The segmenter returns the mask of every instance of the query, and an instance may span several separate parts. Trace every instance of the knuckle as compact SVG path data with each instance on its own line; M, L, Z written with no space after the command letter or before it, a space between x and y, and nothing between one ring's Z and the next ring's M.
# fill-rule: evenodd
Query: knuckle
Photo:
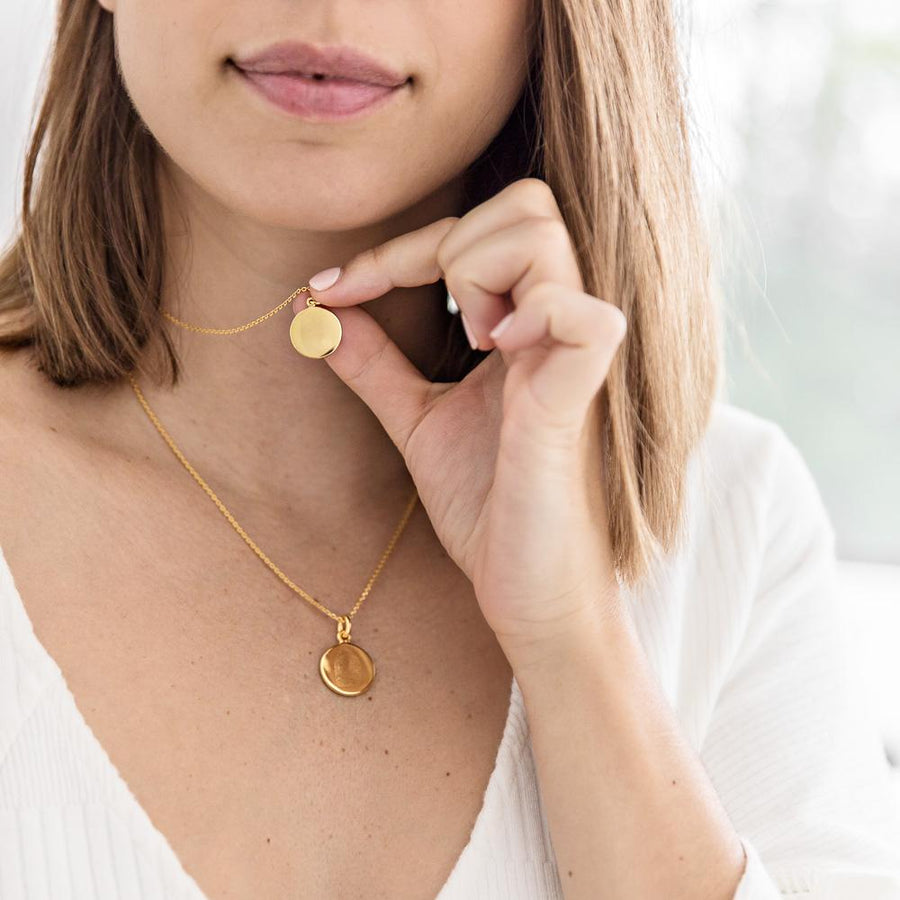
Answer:
M446 274L451 264L451 260L455 255L454 242L453 238L456 233L455 228L456 223L460 221L460 217L452 216L446 216L435 223L437 233L442 235L437 244L434 258L440 273Z
M542 179L534 177L526 177L519 180L520 190L525 191L527 196L535 200L546 202L550 200L554 200L554 195L548 183Z
M557 218L544 215L532 217L530 224L537 240L544 243L565 248L569 247L571 243L568 230L564 223Z
M446 240L442 240L438 246L436 251L435 258L439 269L443 274L444 279L448 280L453 267L452 261L454 256L451 246Z
M378 244L361 252L352 260L350 265L364 269L373 267L378 269L385 261L389 252L386 244Z
M598 305L601 307L605 330L610 337L620 342L626 335L628 328L628 324L627 319L622 311L617 307L605 301L600 301Z
M540 281L533 285L521 295L518 306L541 307L548 306L554 303L565 289L562 285L552 281Z
M441 270L443 279L448 288L455 297L460 295L464 279L460 276L458 264L451 259L443 260L439 258L438 262Z
M346 375L345 378L348 384L356 383L364 380L372 369L380 363L383 358L388 346L388 340L383 340L377 349L363 359L353 373Z
M543 280L534 285L532 291L534 295L538 300L549 301L553 300L571 292L569 288L553 280Z
M442 230L448 233L456 224L460 220L459 216L448 215L441 218L434 223L435 227L439 230Z
M514 182L511 188L520 207L526 213L531 212L538 215L557 210L556 200L552 190L546 182L540 179L532 177L526 177Z
M574 333L578 331L590 340L605 344L621 342L627 333L627 320L623 312L611 303L585 293L576 293L562 284L544 280L533 285L518 298L517 307L525 307L539 311L548 318L552 317L556 324Z

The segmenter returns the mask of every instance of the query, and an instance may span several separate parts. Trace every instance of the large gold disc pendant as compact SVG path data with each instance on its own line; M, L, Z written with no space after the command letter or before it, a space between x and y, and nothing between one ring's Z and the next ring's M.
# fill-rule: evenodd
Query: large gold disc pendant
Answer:
M350 618L342 616L338 619L337 632L338 643L328 648L321 656L319 666L321 676L324 682L332 691L345 696L355 696L363 693L369 688L374 678L375 672L374 661L364 649L350 642Z
M318 304L316 300L309 296L306 308L295 314L290 327L290 340L295 349L304 356L312 358L323 358L333 352L340 343L342 332L340 320L334 313Z

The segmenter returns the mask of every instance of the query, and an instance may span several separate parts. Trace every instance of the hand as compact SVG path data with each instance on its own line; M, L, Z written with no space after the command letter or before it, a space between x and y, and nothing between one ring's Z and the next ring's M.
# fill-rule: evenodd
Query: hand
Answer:
M531 178L519 180L461 217L445 218L361 253L344 266L336 285L314 295L342 319L341 346L324 360L371 409L402 454L439 541L472 582L484 617L504 646L536 643L604 614L618 615L600 445L601 421L600 389L627 327L618 308L585 292L572 244L550 187ZM442 276L483 349L496 348L459 383L433 383L423 376L360 304L398 288L433 283ZM506 329L493 341L487 334L511 308L515 311Z

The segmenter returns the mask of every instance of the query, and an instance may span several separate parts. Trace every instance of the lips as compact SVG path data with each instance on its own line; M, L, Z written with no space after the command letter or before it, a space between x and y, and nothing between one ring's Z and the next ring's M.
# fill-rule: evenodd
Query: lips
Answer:
M269 46L256 54L233 57L230 61L253 87L280 108L297 115L330 118L347 116L377 105L408 82L405 76L361 52L349 47L320 48L310 44L291 42L283 42Z
M396 87L405 82L406 77L369 56L350 47L319 48L311 44L291 42L282 42L270 46L255 54L233 58L233 62L244 71L271 74L288 74L312 76L325 76L367 83L387 87Z

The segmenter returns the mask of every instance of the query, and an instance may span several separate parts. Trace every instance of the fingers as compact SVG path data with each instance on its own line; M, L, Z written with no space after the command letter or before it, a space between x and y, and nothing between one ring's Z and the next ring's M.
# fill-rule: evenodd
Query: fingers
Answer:
M513 183L460 218L446 217L359 254L345 264L334 285L314 291L316 297L329 306L350 306L378 297L394 288L430 284L444 276L449 290L481 344L492 345L486 333L507 311L506 295L512 296L553 275L554 280L581 290L583 286L574 251L553 193L544 181L528 177ZM306 300L295 301L295 309L300 309Z
M451 230L443 240L442 252L448 260L456 258L473 243L490 234L530 218L551 218L563 224L563 219L552 191L546 182L533 178L524 178L514 182L476 207L460 220L458 227Z
M495 345L488 333L519 301L520 297L542 282L550 280L579 292L583 286L567 229L561 220L551 217L530 217L507 226L467 245L459 254L442 262L447 286L460 308L465 312L470 329L478 340L478 346L487 349ZM511 304L504 298L508 292Z
M443 276L437 260L437 249L444 237L460 219L447 217L413 231L406 233L359 254L343 267L336 282L329 288L317 289L313 283L315 276L309 280L314 296L328 306L337 307L355 305L381 296L396 287L410 287L434 283Z
M328 361L373 409L388 411L376 413L401 450L427 405L430 395L428 383L367 316L351 307L399 288L432 283L443 277L482 349L499 348L505 364L520 350L543 345L545 353L539 366L519 367L517 378L527 371L527 390L519 392L532 407L531 413L551 425L578 425L601 387L627 326L620 310L586 292L571 239L549 185L531 177L513 183L460 218L447 217L383 243L350 259L332 286L314 290L314 296L327 306L346 308L361 329L359 349L351 341ZM512 311L506 329L492 338L491 330ZM403 394L402 401L385 405L380 398Z
M537 346L548 337L553 341L540 365L532 368L528 376L528 390L520 393L530 409L523 411L528 422L542 421L550 427L581 427L588 407L602 386L616 352L626 333L627 321L618 308L593 296L547 280L538 284L520 298L516 308L494 340L504 354Z
M351 338L342 341L338 350L325 358L330 367L362 400L372 410L391 439L404 456L408 439L427 411L433 384L423 376L368 312L360 308L348 308L340 311L341 321Z

